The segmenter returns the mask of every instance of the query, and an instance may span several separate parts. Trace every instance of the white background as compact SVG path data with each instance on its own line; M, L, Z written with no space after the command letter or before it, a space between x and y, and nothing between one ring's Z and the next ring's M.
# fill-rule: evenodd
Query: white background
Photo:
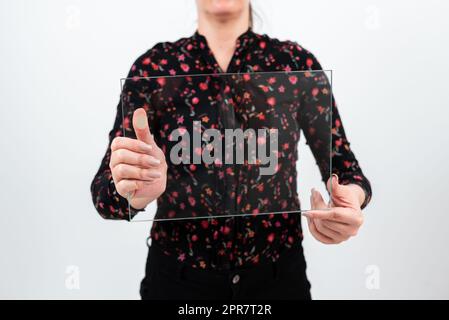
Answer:
M134 59L160 41L172 41L194 33L196 20L194 0L143 1L66 0L0 0L1 136L0 196L1 202L0 229L0 298L57 298L66 299L89 298L137 298L147 252L145 241L151 224L103 221L95 211L91 201L89 187L107 145L107 134L112 125L119 96L119 79L125 76ZM305 227L305 250L314 298L366 299L449 298L449 251L448 150L449 100L447 76L449 72L449 2L444 0L408 1L325 0L297 1L254 1L254 6L264 22L255 31L275 37L297 41L317 55L324 68L334 70L334 90L346 130L354 151L373 186L374 199L365 212L366 221L358 237L340 246L324 246L313 240ZM79 289L70 285L74 275L79 277Z

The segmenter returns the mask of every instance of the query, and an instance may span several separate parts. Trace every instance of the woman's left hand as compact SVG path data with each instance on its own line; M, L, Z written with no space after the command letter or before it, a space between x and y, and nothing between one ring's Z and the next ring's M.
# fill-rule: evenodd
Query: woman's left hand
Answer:
M310 233L319 241L326 244L338 244L349 239L357 234L359 229L363 223L363 218L361 206L364 200L365 194L363 190L360 186L354 184L344 185L339 184L337 175L333 175L329 180L327 186L332 192L330 205L326 204L321 194L313 188L310 202L313 209L302 214L307 217Z

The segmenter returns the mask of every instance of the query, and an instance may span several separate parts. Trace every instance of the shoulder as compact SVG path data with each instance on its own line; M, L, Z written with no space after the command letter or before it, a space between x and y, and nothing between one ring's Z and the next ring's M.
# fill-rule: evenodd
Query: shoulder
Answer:
M191 38L180 38L179 40L171 42L168 41L156 43L153 47L149 49L138 57L133 63L130 71L130 75L135 76L148 77L146 76L170 75L170 67L175 61L179 61L181 55L184 50L182 48L187 46Z
M297 42L289 40L281 40L277 38L273 38L265 34L258 35L260 41L265 42L268 49L276 55L281 57L284 59L289 59L291 64L296 68L293 69L300 70L323 70L318 60L314 54L310 51L301 45Z

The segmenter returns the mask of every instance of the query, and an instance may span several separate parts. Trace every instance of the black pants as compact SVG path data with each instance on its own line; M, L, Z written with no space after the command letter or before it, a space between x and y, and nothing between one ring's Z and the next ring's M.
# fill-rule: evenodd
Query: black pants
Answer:
M141 283L140 293L143 300L222 300L243 299L298 300L311 300L310 284L306 276L306 265L301 246L293 247L283 254L275 263L269 262L260 264L254 267L229 271L214 271L194 269L178 261L173 256L166 256L156 245L150 246L146 267L146 274Z

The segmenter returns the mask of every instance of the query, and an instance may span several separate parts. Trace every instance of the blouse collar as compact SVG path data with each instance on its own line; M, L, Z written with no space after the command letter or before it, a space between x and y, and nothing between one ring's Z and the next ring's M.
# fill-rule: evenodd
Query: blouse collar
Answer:
M240 71L243 66L240 61L247 51L248 52L258 43L261 38L262 37L255 33L249 28L236 39L236 47L234 53L227 70L223 71L219 66L207 42L206 38L197 31L196 31L192 37L188 38L186 45L187 52L198 54L206 63L208 66L212 66L214 72L220 73L223 72L235 73Z
M237 49L241 48L245 48L248 44L252 43L257 37L256 32L255 34L250 26L247 30L238 37L236 43L236 47ZM191 38L193 47L199 49L204 49L208 48L208 46L206 38L196 30L194 34Z

